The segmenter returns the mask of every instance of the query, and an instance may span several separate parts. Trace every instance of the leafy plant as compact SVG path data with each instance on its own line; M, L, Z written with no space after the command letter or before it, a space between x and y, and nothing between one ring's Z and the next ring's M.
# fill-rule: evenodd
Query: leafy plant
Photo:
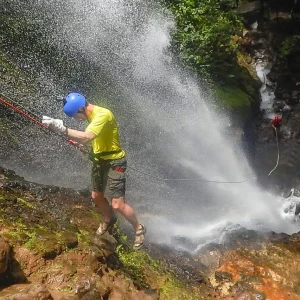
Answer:
M279 48L279 53L281 57L284 57L292 54L299 50L300 46L300 36L298 35L293 35L295 36L290 36L285 39L281 44Z
M168 6L174 14L177 27L173 33L174 41L174 48L184 60L197 69L200 74L205 75L212 73L216 74L222 69L226 68L234 63L235 53L238 46L232 37L242 31L242 23L237 15L233 11L234 1L230 0L179 0L175 1L167 1Z

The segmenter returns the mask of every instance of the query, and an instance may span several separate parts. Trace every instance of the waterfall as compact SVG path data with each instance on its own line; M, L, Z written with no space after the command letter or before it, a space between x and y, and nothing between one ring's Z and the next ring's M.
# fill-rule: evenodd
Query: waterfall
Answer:
M211 106L212 100L201 82L189 71L182 67L171 52L171 33L175 26L172 15L155 3L135 0L38 0L30 2L24 10L24 15L36 21L48 24L47 41L61 51L67 50L93 67L87 75L91 80L85 90L81 90L92 103L106 106L113 111L119 124L122 143L127 152L128 166L127 201L133 205L149 229L149 238L158 243L168 243L185 247L178 236L192 241L197 247L211 241L220 242L222 229L236 225L258 230L272 230L290 233L297 230L296 226L285 219L281 210L281 198L259 188L244 153L230 138L222 134L222 130L229 121L227 116L213 111ZM30 166L22 167L19 155L15 155L12 160L0 163L14 169L31 180L77 188L89 184L90 164L82 155L53 139L46 137L33 138L27 135L20 149L31 157ZM67 92L68 88L62 83L67 81L68 74L58 80L50 68L40 70L40 79L47 92L38 91L34 99L22 102L42 114L60 118L69 126L83 129L84 125L66 118L61 111L61 104L54 100L56 96ZM160 178L198 178L202 181L165 181ZM208 183L204 181L240 181L251 177L245 183ZM32 69L37 70L34 58L28 63ZM156 177L157 179L141 174L138 170ZM81 79L86 74L78 74Z

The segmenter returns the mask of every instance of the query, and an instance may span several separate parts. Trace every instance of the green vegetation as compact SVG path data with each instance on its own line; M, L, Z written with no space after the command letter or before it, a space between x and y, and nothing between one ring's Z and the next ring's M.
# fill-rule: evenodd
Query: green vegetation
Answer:
M206 76L212 74L216 77L220 77L219 71L226 77L224 71L228 72L231 67L235 64L235 55L238 45L233 37L237 34L241 34L242 30L242 23L238 17L233 11L234 1L228 0L180 0L168 1L168 4L175 17L177 28L173 35L174 39L174 44L183 59L195 68L199 74Z
M162 300L199 300L199 291L189 289L178 279L175 276L170 270L166 270L161 263L151 258L148 254L143 251L138 251L132 250L128 244L120 244L117 248L116 252L123 266L123 270L134 282L138 288L150 288L154 286L158 287L160 294Z
M215 104L219 107L241 112L248 112L252 102L257 98L257 75L251 64L251 58L245 54L241 43L243 27L242 21L233 9L237 1L229 0L168 0L167 4L175 17L176 27L173 33L173 48L185 64L187 64L202 77L206 79L218 100Z
M243 27L242 22L233 9L236 4L236 0L164 0L164 2L175 18L176 28L172 33L172 49L182 62L190 67L203 78L207 79L212 87L215 82L237 87L254 99L255 88L253 86L253 79L255 75L248 64L244 64L244 57L241 51L239 43ZM50 43L48 38L54 29L53 24L46 19L36 19L30 12L31 8L29 2L19 11L16 6L12 5L4 12L0 13L0 37L1 41L0 56L0 64L14 77L19 78L22 73L19 69L14 69L9 57L19 57L30 63L32 57L36 58L34 67L50 67L53 72L58 79L64 81L67 87L69 82L85 89L93 82L103 81L106 76L101 70L81 56L66 49L62 52L56 47L55 43ZM230 103L226 99L218 103ZM21 85L26 81L19 79ZM78 74L82 74L82 78L78 78ZM106 106L106 102L100 104Z
M235 110L243 111L244 110L248 109L251 105L251 98L243 91L240 88L227 85L225 86L226 85L222 86L221 86L216 89L216 95L219 101L222 101L221 106Z
M283 57L285 57L293 54L300 50L300 36L298 35L292 35L294 36L289 36L283 41L279 47L278 51L280 56Z
M78 242L86 246L89 246L90 244L90 234L91 236L90 232L89 232L85 230L80 230L80 233L77 233L77 236Z
M25 200L21 198L17 198L17 201L22 204L25 205L30 208L34 208L34 205Z

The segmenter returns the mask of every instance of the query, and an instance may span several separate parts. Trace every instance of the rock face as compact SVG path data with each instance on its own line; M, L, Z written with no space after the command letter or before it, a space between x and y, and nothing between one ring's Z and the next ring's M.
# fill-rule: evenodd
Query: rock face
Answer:
M300 96L300 63L299 59L300 55L300 19L292 19L290 12L287 12L284 5L277 6L278 15L272 10L273 6L268 2L271 7L269 14L261 15L256 15L255 20L259 22L257 28L249 30L244 37L242 42L244 50L253 60L253 64L258 61L267 62L267 67L270 71L262 82L262 86L265 90L265 93L274 92L274 102L269 108L268 105L262 105L262 111L256 115L254 119L256 128L255 133L255 144L253 147L252 159L263 186L277 186L280 191L285 188L288 190L294 187L298 188L300 175L298 165L300 162L299 158L300 140L299 122L300 110L299 106ZM283 117L283 125L278 133L279 139L279 151L280 157L278 167L268 178L268 173L275 167L278 155L276 138L271 126L271 119L276 113ZM244 19L248 26L253 20L249 23L249 19ZM255 1L248 5L254 5Z
M0 274L2 274L6 272L8 268L9 264L9 261L11 248L8 243L7 243L2 239L0 239Z
M207 299L207 288L203 287L206 292L200 292L201 288L198 284L190 283L186 286L182 283L167 269L149 257L145 252L132 250L132 246L128 244L118 228L114 227L111 232L98 237L94 234L102 219L96 208L91 205L91 201L80 193L67 189L39 185L27 182L8 170L0 169L1 176L0 200L0 299L10 300L14 299L21 300L33 299L40 300L75 300L80 299L91 300L95 299L124 300L134 299L139 300L164 299L196 299L197 295L203 294L203 299Z
M270 299L274 300L285 299L300 299L300 284L298 275L300 263L299 247L300 235L296 234L289 237L284 235L270 234L266 236L267 241L260 243L260 249L242 248L227 251L220 246L219 252L223 255L215 254L215 249L207 249L206 252L210 253L212 257L214 256L218 264L210 278L211 283L219 290L222 296L227 297L234 294L237 299ZM200 253L200 258L204 255Z
M74 191L47 186L43 186L27 182L4 169L0 194L0 300L77 300L81 299L88 300L159 300L241 299L300 299L299 279L300 265L300 233L292 235L269 233L259 233L242 228L229 236L223 245L213 244L208 245L195 254L179 251L166 246L146 244L145 251L133 251L117 227L100 237L93 234L102 219L97 211L84 196Z
M20 284L12 286L1 291L1 299L6 300L12 300L16 299L23 300L30 300L34 299L45 300L53 300L53 297L52 297L50 292L49 292L44 284L40 284L34 283L36 284Z

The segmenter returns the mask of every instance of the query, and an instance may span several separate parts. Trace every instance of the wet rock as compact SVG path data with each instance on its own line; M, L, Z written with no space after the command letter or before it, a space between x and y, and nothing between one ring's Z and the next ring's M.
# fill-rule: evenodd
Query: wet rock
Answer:
M114 253L116 249L117 243L116 239L112 236L106 233L104 235L100 236L99 236L95 234L93 238L91 239L91 243L92 243L100 249L106 250L105 251L107 256Z
M95 212L90 211L82 209L80 209L80 207L74 209L72 215L70 219L70 224L75 225L79 228L81 228L85 230L89 230L96 231L99 226L100 220L100 214L97 219L96 217L95 219Z
M7 281L9 284L22 283L26 283L27 281L27 279L22 269L22 267L18 261L13 257L10 262L10 267L8 276Z
M216 271L215 274L215 279L220 282L227 281L232 281L233 277L232 274L228 273L229 272L224 272Z
M78 193L74 193L60 189L52 192L42 188L43 195L48 203L38 201L37 194L38 186L31 185L31 189L25 192L21 187L14 189L0 189L0 196L6 200L0 202L1 209L5 210L5 219L1 216L2 233L7 241L14 247L14 256L10 261L10 267L6 279L7 285L28 281L34 283L45 283L54 300L104 299L147 300L159 299L164 297L169 300L189 297L185 295L203 295L204 299L211 299L221 293L230 295L230 285L235 283L236 277L228 270L219 269L226 247L218 245L211 245L205 248L197 261L190 253L162 246L154 245L145 249L153 252L160 262L152 262L142 251L132 251L128 245L122 244L117 248L120 233L114 233L115 237L107 233L101 236L96 236L95 232L101 221L98 211L88 204L84 205ZM218 286L216 293L205 274L216 271L216 275L213 275ZM250 280L251 275L244 274L240 280ZM173 273L164 273L170 269ZM9 290L13 295L17 291Z
M53 298L48 290L45 285L37 283L33 283L31 284L19 284L6 288L1 291L0 292L0 299L5 300L31 300L35 299L40 300L53 300Z
M11 250L11 248L0 236L0 275L3 273L7 271L9 263Z
M246 14L255 11L259 11L261 9L261 5L260 1L251 1L253 2L246 3L240 6L236 9L236 12L239 14Z
M44 258L43 258L41 254L35 254L28 249L23 246L24 247L18 247L14 249L15 253L15 255L14 256L19 263L22 264L23 268L22 269L26 277L30 276L32 273L36 272L42 267L46 264L46 262Z
M93 288L93 289L89 291L80 298L82 300L95 300L104 299L99 293L99 291L95 288Z
M208 249L202 249L197 258L199 262L207 267L209 273L210 271L218 269L220 263L220 259L222 256L222 255L221 251L217 248L213 247L209 247Z
M75 248L78 246L78 238L76 234L76 232L64 231L60 234L59 240L64 244L70 249Z
M91 194L90 190L88 188L86 189L79 190L80 195L85 196L83 197L89 198Z
M253 296L252 298L250 293L241 293L241 294L237 296L237 300L253 300Z

